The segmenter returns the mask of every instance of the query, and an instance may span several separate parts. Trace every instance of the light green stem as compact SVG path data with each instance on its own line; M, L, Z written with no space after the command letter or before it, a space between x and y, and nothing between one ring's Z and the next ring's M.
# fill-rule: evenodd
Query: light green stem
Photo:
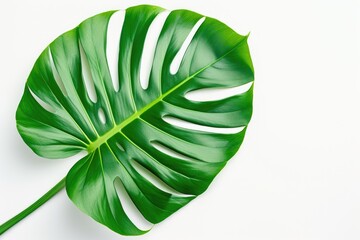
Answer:
M29 215L41 206L55 195L61 190L65 187L65 179L67 178L64 178L39 199L27 208L18 214L17 215L1 225L0 226L0 235L1 235L13 226Z

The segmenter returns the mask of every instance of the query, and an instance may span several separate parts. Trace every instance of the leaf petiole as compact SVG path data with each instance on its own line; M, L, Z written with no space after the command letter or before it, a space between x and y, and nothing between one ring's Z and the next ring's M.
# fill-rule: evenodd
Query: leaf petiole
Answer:
M65 182L66 178L64 178L59 182L51 189L35 202L27 208L18 214L1 225L0 226L0 235L1 235L13 226L29 215L45 203L54 196L61 190L65 187Z

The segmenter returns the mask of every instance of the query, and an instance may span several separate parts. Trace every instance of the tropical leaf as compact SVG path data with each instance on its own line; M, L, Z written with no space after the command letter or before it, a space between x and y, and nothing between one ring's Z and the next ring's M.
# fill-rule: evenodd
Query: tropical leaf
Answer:
M216 91L242 86L253 81L253 69L247 43L247 36L241 36L220 21L186 10L166 11L159 7L143 5L120 11L106 12L87 19L74 29L61 35L44 50L36 62L27 81L24 93L16 113L17 127L22 137L35 153L46 158L65 158L85 150L89 153L74 165L66 177L66 189L69 197L82 211L114 231L126 235L137 235L147 232L135 225L124 209L115 184L120 184L145 219L152 223L159 223L205 191L214 178L236 152L241 144L252 113L253 86L240 93L224 97ZM196 100L188 96L204 89L211 89L213 100ZM146 58L152 63L146 70ZM110 33L115 34L115 38L109 39ZM156 37L152 41L150 34Z

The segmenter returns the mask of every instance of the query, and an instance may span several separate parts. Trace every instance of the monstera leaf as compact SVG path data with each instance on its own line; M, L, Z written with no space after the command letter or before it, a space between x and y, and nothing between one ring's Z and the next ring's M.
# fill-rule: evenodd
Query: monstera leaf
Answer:
M26 84L25 91L18 108L16 116L19 133L35 153L45 158L65 158L85 150L89 154L77 162L68 173L65 184L68 196L82 211L114 231L124 235L138 235L148 230L139 229L127 215L115 184L121 184L133 203L146 220L152 223L159 223L205 191L214 178L236 152L241 144L252 113L252 86L242 93L224 97L215 91L242 86L253 81L254 74L247 43L247 36L241 36L219 21L185 10L167 11L159 7L143 5L130 8L125 11L113 11L100 14L86 20L74 29L61 35L44 50L36 62ZM214 100L197 100L188 96L192 93L208 89ZM161 188L159 183L166 186Z

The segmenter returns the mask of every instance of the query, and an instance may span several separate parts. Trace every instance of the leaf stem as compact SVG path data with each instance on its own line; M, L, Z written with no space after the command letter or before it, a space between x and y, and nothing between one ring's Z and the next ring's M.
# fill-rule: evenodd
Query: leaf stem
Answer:
M65 182L66 178L64 178L59 182L51 189L35 202L27 208L6 222L1 225L0 226L0 235L1 235L16 224L29 215L45 203L54 196L61 190L65 187Z

